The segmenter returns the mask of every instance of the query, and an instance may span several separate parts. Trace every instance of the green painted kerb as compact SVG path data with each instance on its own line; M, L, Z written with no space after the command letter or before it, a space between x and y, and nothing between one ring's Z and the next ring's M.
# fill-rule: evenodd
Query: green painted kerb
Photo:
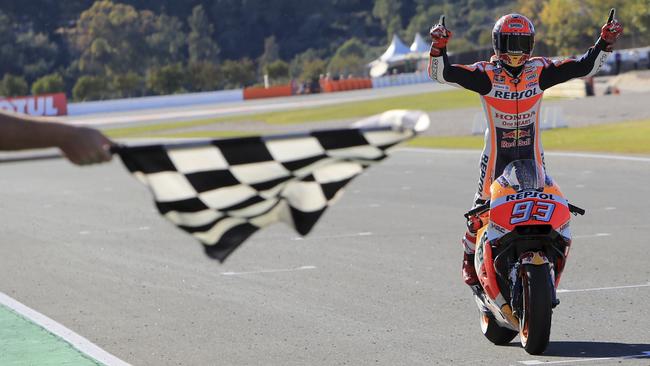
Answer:
M102 365L79 351L67 342L1 304L0 306L0 365L5 366L95 366Z

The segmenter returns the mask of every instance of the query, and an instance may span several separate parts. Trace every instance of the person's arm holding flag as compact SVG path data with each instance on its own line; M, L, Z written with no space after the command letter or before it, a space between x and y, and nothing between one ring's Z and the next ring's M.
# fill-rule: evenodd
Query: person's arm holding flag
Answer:
M63 124L55 118L34 117L0 110L0 150L19 150L56 147L60 149L68 160L77 165L83 165L106 162L111 160L110 147L113 143L97 129L79 127Z

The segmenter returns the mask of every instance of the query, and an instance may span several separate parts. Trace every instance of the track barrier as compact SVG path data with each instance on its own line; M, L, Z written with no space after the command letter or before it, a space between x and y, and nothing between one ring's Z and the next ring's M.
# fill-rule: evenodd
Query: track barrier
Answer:
M67 115L68 111L68 107L66 95L63 93L56 93L54 94L47 94L32 96L0 98L0 110L26 114L34 116L56 116Z
M183 94L129 98L86 102L72 103L68 104L68 113L70 116L103 113L131 111L149 109L158 109L191 106L205 104L211 104L243 101L243 96L242 89L226 90Z
M329 80L324 80L326 79L320 81L321 91L324 92L335 92L353 90L372 88L372 80L368 78L349 78L351 79Z
M389 87L394 86L416 84L420 83L431 82L431 81L426 71L419 71L421 72L408 73L396 74L383 76L372 79L372 87L375 88Z
M259 87L252 87L244 88L243 92L243 96L244 100L267 98L289 96L293 94L291 85L279 85L277 86L270 86L269 88Z

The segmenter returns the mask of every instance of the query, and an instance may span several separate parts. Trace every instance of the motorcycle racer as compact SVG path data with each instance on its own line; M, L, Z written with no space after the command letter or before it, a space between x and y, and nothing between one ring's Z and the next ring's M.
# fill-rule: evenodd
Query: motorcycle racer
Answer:
M477 192L474 199L474 206L483 204L489 199L491 182L501 175L505 166L512 161L522 159L532 159L543 169L544 160L539 121L541 101L544 90L574 78L593 76L612 52L613 46L623 31L622 25L615 19L613 10L609 20L601 29L600 39L579 58L556 61L541 57L531 57L533 51L535 31L532 22L521 14L509 14L502 17L495 24L492 34L494 54L489 61L480 61L470 65L449 64L446 47L453 34L445 27L443 15L439 24L433 26L429 32L432 40L428 72L432 79L474 91L480 95L487 123L484 148L479 163L480 172ZM462 276L465 283L471 286L478 284L478 280L474 266L474 253L476 242L476 230L481 227L481 222L468 222L468 230L462 238L464 249Z

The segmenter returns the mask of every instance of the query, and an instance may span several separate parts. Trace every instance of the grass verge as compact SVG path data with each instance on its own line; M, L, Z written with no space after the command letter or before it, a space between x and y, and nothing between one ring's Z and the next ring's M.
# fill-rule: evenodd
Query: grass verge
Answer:
M335 105L286 111L270 112L227 117L165 123L161 123L153 125L108 129L104 131L109 137L142 137L154 134L158 136L166 131L208 125L221 122L257 121L271 124L290 124L364 117L381 113L390 109L414 109L430 111L471 107L480 105L479 99L474 93L463 90L455 90L442 92L417 94L377 99L367 101L343 103Z
M650 154L650 120L638 121L599 125L575 128L568 128L548 130L542 132L543 145L545 150L582 151L639 154ZM483 136L420 136L410 142L409 146L433 148L474 149L480 149L483 145Z
M580 151L638 154L650 154L650 120L600 125L576 128L567 128L542 131L542 137L545 150ZM483 147L483 136L420 136L409 142L407 146L430 148L457 149L479 149ZM217 138L238 137L252 135L252 132L230 131L198 131L190 132L173 133L156 135L156 137L173 138Z

